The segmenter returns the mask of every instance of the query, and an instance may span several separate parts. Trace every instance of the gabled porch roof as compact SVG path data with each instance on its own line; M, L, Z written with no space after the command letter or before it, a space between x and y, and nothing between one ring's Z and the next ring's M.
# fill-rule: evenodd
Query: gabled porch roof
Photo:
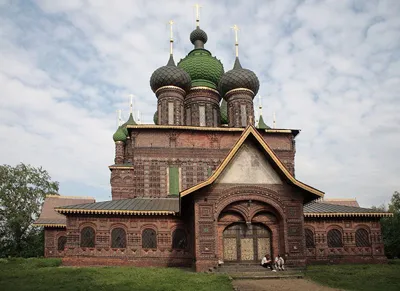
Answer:
M286 168L270 147L266 143L255 127L250 124L245 130L239 139L226 157L222 162L215 172L206 180L198 184L180 192L180 196L183 197L188 195L198 190L215 182L233 158L245 141L251 136L253 137L262 148L265 154L269 157L273 164L287 181L291 184L303 190L312 195L314 199L319 198L324 196L324 192L310 186L294 178L294 177Z

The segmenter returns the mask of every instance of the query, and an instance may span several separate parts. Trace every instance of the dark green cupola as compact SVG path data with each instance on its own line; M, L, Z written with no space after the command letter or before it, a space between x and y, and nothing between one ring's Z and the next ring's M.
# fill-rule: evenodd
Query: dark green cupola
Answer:
M192 83L192 87L207 87L213 89L217 89L219 81L224 72L223 64L217 58L212 56L211 52L203 48L208 39L207 34L198 26L190 35L190 40L195 48L183 59L178 63L178 67L182 68L184 70L190 75Z

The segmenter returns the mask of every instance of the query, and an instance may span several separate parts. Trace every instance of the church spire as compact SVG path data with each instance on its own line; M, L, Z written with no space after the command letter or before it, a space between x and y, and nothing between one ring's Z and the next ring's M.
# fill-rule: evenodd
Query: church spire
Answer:
M196 10L196 28L199 28L200 24L199 26L200 20L200 10L201 6L200 5L196 3L194 6Z
M259 119L257 127L259 129L267 129L271 128L267 125L266 124L263 119L262 112L262 104L261 95L259 95Z
M170 54L172 57L173 53L173 41L174 43L173 36L173 26L174 22L175 21L171 20L168 22L170 26Z
M238 36L239 27L235 24L232 28L234 30L235 36L235 49L236 59L238 59L239 55L239 51Z

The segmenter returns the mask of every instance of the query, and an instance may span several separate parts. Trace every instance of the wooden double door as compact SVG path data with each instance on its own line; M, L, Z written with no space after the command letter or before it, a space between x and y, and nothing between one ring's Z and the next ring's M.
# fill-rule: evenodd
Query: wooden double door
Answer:
M268 228L261 224L252 224L248 225L244 223L236 223L229 226L224 230L223 235L224 261L239 262L252 262L261 260L266 254L271 255L271 233Z

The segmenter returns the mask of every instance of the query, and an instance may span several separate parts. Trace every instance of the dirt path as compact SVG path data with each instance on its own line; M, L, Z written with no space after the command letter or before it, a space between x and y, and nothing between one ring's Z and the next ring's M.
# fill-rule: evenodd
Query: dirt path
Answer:
M245 291L261 291L265 290L294 291L343 291L341 290L332 288L319 285L314 282L304 279L269 279L267 280L234 280L233 285L236 289L234 290Z

